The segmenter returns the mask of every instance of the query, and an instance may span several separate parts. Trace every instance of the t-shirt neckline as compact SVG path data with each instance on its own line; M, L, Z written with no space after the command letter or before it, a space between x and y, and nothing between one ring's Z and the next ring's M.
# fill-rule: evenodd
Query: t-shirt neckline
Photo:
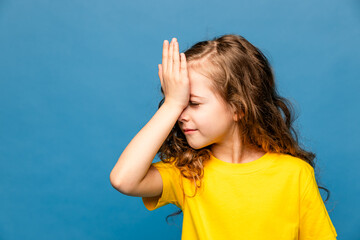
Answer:
M223 161L217 158L216 158L211 152L209 161L206 164L206 166L214 169L220 171L228 173L245 174L255 172L268 167L272 164L273 158L271 153L267 151L264 155L257 159L250 162L244 163L231 163Z

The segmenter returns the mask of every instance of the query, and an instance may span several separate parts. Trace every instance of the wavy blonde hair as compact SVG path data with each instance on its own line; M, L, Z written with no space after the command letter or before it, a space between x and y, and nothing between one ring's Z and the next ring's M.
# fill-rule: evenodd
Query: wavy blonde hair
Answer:
M307 162L315 169L315 154L300 147L297 133L293 126L294 118L294 109L290 101L280 96L276 89L273 71L265 55L257 48L240 35L228 34L210 40L198 42L184 52L189 66L193 67L212 80L211 85L213 92L217 94L233 109L241 116L237 122L240 130L241 141L244 145L263 150L262 151L288 154L299 158ZM204 170L204 162L210 159L210 146L199 149L194 149L190 147L178 124L176 123L157 153L162 162L172 163L179 169L182 176L193 181L195 186L195 196L198 188L200 188ZM161 89L163 98L158 105L159 109L165 100L163 89ZM326 203L330 194L329 190L318 185L319 187L327 192ZM180 214L182 210L166 217L166 222L168 217Z

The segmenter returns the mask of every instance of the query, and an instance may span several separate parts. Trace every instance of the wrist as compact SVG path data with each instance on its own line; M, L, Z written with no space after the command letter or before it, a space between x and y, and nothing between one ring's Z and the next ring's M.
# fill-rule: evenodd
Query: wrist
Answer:
M165 106L174 110L176 110L180 112L180 113L184 110L186 106L183 106L183 105L176 102L171 101L167 101L165 100L163 104L163 106Z

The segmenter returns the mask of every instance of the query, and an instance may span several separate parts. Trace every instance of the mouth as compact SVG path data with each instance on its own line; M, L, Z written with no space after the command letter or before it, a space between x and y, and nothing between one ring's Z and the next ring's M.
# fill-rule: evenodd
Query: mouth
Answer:
M186 134L192 133L198 130L194 129L184 129L184 133L188 133Z

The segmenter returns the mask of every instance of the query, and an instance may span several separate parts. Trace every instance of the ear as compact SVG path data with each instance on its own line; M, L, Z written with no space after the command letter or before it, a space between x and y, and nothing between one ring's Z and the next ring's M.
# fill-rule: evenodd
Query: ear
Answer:
M238 115L236 114L233 115L233 119L236 123L238 120Z
M243 116L244 115L243 113L239 113L237 108L235 107L233 107L235 106L231 104L229 105L228 105L231 112L232 112L233 116L233 120L236 122L240 120Z
M239 114L235 113L233 115L233 120L236 122L240 119Z
M233 114L233 120L236 122L240 120L243 116L243 113L239 113L236 111L234 111Z

